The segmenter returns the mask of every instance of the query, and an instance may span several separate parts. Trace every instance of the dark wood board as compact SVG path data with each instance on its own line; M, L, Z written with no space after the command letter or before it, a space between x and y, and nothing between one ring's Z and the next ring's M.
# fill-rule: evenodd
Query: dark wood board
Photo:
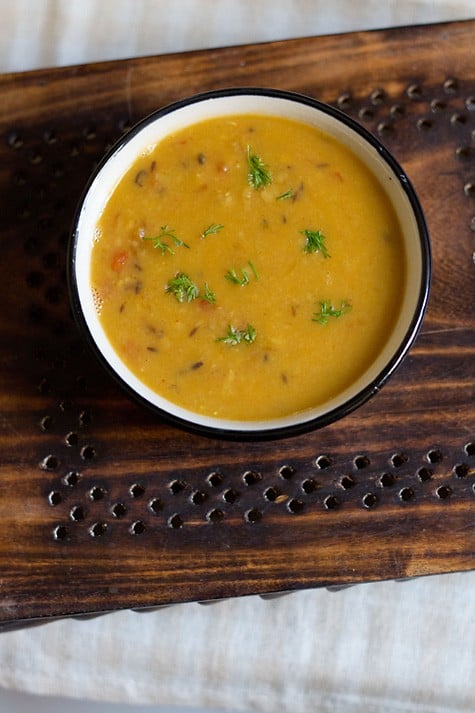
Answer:
M0 227L0 621L4 626L39 619L189 601L470 570L475 567L475 417L474 399L475 101L474 22L465 22L310 38L0 76L0 176L2 196ZM165 424L124 395L95 362L71 318L65 281L66 248L73 212L94 163L121 133L146 114L176 99L208 89L244 85L276 87L301 92L340 107L376 134L402 164L417 190L428 220L433 252L433 286L423 330L405 363L378 395L352 415L317 432L276 442L234 443L191 435Z

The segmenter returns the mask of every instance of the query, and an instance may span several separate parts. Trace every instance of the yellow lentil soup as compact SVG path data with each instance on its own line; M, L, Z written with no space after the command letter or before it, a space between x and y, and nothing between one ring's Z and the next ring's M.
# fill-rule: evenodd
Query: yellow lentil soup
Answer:
M119 357L144 384L167 399L191 411L211 417L246 421L272 419L311 409L340 394L363 374L386 344L400 310L406 272L406 258L398 219L385 191L359 158L329 135L297 121L267 115L235 115L202 121L168 136L138 158L111 195L99 220L91 261L91 283L103 328Z

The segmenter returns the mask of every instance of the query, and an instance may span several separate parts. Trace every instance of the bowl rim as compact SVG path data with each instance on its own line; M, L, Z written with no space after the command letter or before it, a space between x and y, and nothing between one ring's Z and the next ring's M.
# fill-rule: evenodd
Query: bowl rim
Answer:
M93 169L80 195L72 222L67 251L67 283L72 311L79 328L100 363L129 396L144 405L169 424L195 434L235 441L262 441L300 435L319 429L345 417L361 406L380 390L403 362L420 331L429 299L432 271L432 258L429 232L421 204L413 186L405 171L389 150L367 129L354 119L336 107L302 93L269 87L244 86L224 88L201 92L172 102L150 113L138 121L110 147ZM204 424L183 418L151 402L139 393L117 372L104 355L92 334L80 300L81 289L79 285L75 268L81 214L87 195L104 167L115 154L147 126L165 116L182 108L212 99L227 98L236 96L256 96L282 99L303 104L316 109L348 127L375 150L397 180L409 203L417 228L421 264L419 292L410 322L397 348L375 377L352 397L323 413L309 417L292 424L271 426L263 428L236 429Z

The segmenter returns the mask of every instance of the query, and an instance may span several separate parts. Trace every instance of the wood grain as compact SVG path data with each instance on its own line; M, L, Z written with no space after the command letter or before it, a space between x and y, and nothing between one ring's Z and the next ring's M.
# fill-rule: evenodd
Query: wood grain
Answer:
M0 118L0 180L2 188L0 314L0 619L3 625L42 618L210 599L474 569L475 563L474 254L474 144L475 68L473 64L474 21L295 40L0 76L3 113ZM429 224L433 253L433 287L423 330L405 363L377 397L340 422L308 435L271 443L233 443L194 436L167 425L123 395L91 356L71 318L65 282L66 249L73 212L93 165L121 132L150 112L174 100L208 89L245 85L276 87L301 92L338 106L372 130L402 163L419 195Z

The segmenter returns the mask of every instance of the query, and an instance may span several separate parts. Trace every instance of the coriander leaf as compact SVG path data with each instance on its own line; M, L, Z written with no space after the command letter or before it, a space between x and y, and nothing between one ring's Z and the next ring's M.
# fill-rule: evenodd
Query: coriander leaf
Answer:
M305 230L299 231L305 236L306 240L304 248L304 252L308 253L321 252L324 258L330 257L330 255L325 244L326 237L320 229L316 231L307 229Z
M234 346L244 342L246 344L252 344L256 338L256 331L249 323L246 330L238 329L229 324L227 334L223 337L216 339L216 341L228 344Z
M187 302L191 302L199 296L199 289L195 283L193 283L189 276L182 272L178 272L175 277L169 280L165 291L174 295L178 302L182 303Z
M331 317L338 318L344 315L351 309L351 305L345 301L341 302L340 308L335 308L331 302L332 301L320 301L320 308L319 312L315 312L311 321L315 321L322 325L326 325Z
M170 247L168 243L162 241L160 236L155 237L144 237L141 239L153 242L153 247L160 250L163 256L167 252L173 255L175 251Z
M292 198L294 196L294 192L293 189L290 189L276 197L276 200L280 201Z
M252 271L256 280L260 279L257 271L254 265L251 261L248 261L248 264Z
M225 278L232 283L237 285L244 286L248 284L250 280L247 270L241 267L241 278L235 268L231 268L225 275ZM247 262L256 280L258 280L259 276L254 264L250 261Z
M209 288L208 283L205 283L205 290L202 298L212 304L216 303L217 299L215 293Z
M216 224L212 223L202 232L200 238L204 238L210 235L218 233L218 232L224 228L225 227L221 224Z
M143 237L142 240L152 241L154 249L159 249L163 255L167 252L174 255L174 250L170 247L168 243L163 240L165 238L171 239L176 246L188 248L190 246L175 236L175 230L170 229L167 224L160 227L160 232L157 236L151 237Z
M174 236L172 238L175 245L177 246L184 247L188 249L189 249L190 246L188 244Z
M248 183L255 189L259 189L271 183L272 181L272 177L268 168L261 158L256 154L251 153L251 148L248 144L246 152L248 167Z
M237 285L244 286L249 283L249 277L247 273L243 268L241 271L242 277L239 277L235 268L231 268L225 275L225 278L230 282Z

